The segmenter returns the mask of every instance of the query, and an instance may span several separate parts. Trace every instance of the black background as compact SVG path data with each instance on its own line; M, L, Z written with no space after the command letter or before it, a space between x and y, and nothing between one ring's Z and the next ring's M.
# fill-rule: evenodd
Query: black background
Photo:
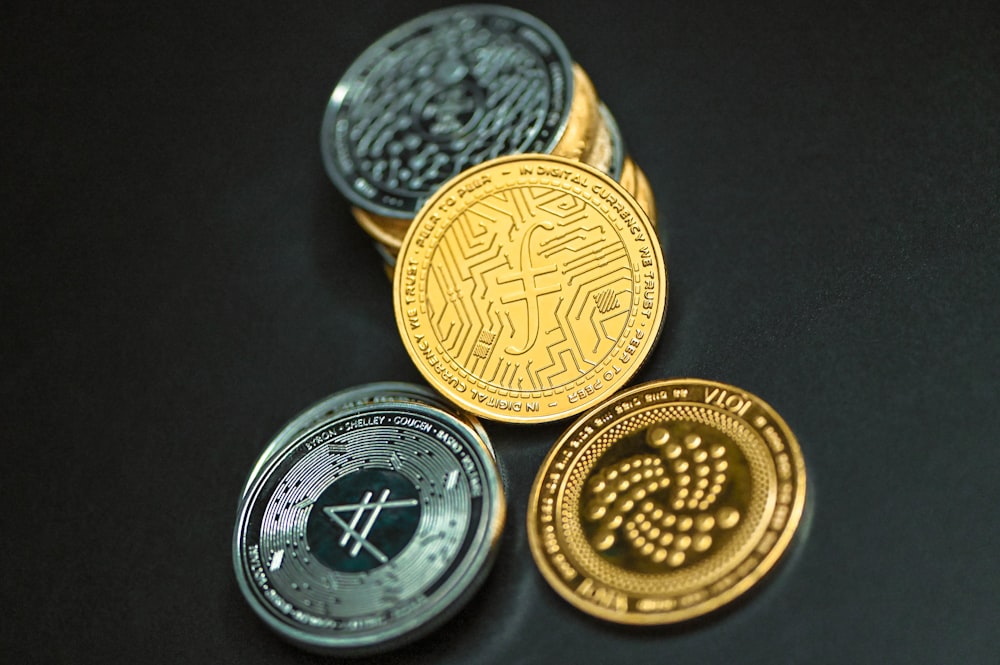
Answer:
M655 191L672 283L661 342L635 381L692 375L736 384L766 399L788 420L806 453L812 514L794 551L761 589L729 612L677 627L635 630L591 620L551 593L533 566L523 527L527 495L537 467L564 425L486 425L507 470L509 518L493 574L459 617L417 644L384 656L382 662L997 663L1000 614L998 491L1000 219L1000 23L990 3L745 3L577 4L561 1L524 5L553 28L593 79ZM237 589L229 556L237 496L256 454L286 419L330 392L372 380L420 380L395 332L390 288L371 244L322 170L317 137L327 96L350 62L380 34L437 3L170 3L8 5L0 21L2 354L0 400L3 428L0 652L4 662L139 662L274 663L330 662L283 643L254 616Z

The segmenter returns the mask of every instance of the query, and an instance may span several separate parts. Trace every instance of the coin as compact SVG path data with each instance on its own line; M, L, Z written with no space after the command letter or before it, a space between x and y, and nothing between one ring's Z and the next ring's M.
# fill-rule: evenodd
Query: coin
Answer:
M626 155L623 160L622 170L618 180L621 185L634 196L638 188L635 171L637 166L630 156Z
M602 119L605 126L608 130L610 135L611 147L612 154L610 163L608 168L605 172L615 180L620 181L626 154L625 143L624 139L616 120L608 108L603 104L600 105Z
M651 381L615 396L575 421L556 443L539 469L530 495L527 520L530 549L543 576L556 592L576 607L596 617L625 624L664 624L692 618L719 608L754 586L774 565L790 543L804 507L806 481L804 461L797 440L779 415L759 398L731 385L697 379Z
M354 205L351 210L352 214L359 225L374 240L387 248L397 251L410 224L410 220L382 216L374 214Z
M594 136L581 160L607 174L613 179L620 182L624 158L624 147L622 138L616 122L608 109L604 104L599 104L600 121Z
M635 191L630 190L653 222L655 227L657 224L657 215L658 215L653 192L645 172L636 164L634 164Z
M598 131L602 121L599 109L599 101L592 82L582 67L574 62L572 67L574 92L567 124L558 142L551 150L551 154L562 157L594 164L585 159L589 147Z
M628 381L655 345L666 308L667 275L658 241L649 219L629 193L602 172L578 162L549 155L523 155L498 158L467 170L444 185L425 205L409 229L397 260L393 291L396 321L407 352L432 387L466 410L486 418L515 422L543 422L566 417L602 400Z
M255 613L282 637L309 650L333 654L369 653L394 647L423 635L455 614L483 580L494 557L504 518L504 496L497 466L476 431L445 411L413 401L390 400L347 405L336 395L305 412L319 416L305 431L287 427L268 447L240 505L233 547L234 566L239 587Z
M349 68L332 93L323 119L320 140L324 163L331 180L353 204L380 215L411 219L422 203L441 183L469 166L499 155L526 152L550 152L558 143L567 124L573 93L572 62L563 43L548 26L525 12L494 5L469 5L437 10L414 19L386 34L365 50Z

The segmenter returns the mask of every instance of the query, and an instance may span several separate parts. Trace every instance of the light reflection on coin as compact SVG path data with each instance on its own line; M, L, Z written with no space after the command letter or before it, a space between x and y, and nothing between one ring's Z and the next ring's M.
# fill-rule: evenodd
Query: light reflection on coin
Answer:
M391 648L424 634L457 612L483 580L492 562L504 517L503 491L496 463L476 430L444 411L419 402L387 399L358 403L335 396L301 415L312 423L304 430L287 426L266 451L244 494L234 537L234 564L239 586L254 611L281 636L309 650L337 654L367 653Z
M788 546L801 517L805 499L805 464L796 438L776 412L757 397L732 386L695 378L649 382L613 397L576 421L555 444L538 472L529 501L527 520L530 549L543 576L562 597L586 613L611 621L630 624L662 624L688 619L715 610L747 591L771 569Z
M328 175L354 205L387 217L412 218L423 200L447 179L470 166L499 155L526 152L550 152L564 134L573 95L573 76L568 52L556 34L541 21L521 11L494 5L465 5L434 11L412 20L383 36L362 53L341 79L330 98L321 129L321 148Z
M338 412L363 406L402 402L413 403L443 411L457 419L466 427L472 429L492 459L497 460L496 454L489 437L479 420L469 414L456 409L453 404L443 399L439 394L423 386L404 382L387 381L363 384L342 390L316 403L295 416L275 435L259 456L243 488L241 499L245 498L254 482L269 462L285 448L292 446L303 434Z
M411 225L397 259L394 289L396 322L408 353L432 387L466 410L486 418L516 422L543 422L570 416L609 396L632 376L655 345L666 308L667 276L659 243L650 220L631 195L605 174L578 162L546 155L502 157L465 171L438 190Z

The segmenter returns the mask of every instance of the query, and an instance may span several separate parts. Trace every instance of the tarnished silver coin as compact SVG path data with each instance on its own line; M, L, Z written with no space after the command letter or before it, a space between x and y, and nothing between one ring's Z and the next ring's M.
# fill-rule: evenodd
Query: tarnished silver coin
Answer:
M232 549L238 585L254 611L281 636L309 650L335 654L369 653L391 648L421 636L454 615L482 582L492 562L505 516L504 494L497 466L477 431L449 412L412 400L356 400L355 396L335 395L303 413L321 415L305 431L286 427L267 448L271 455L255 470L240 508Z
M411 219L425 200L440 184L467 168L497 156L524 152L549 153L565 130L573 94L572 61L563 43L547 25L522 11L495 5L464 5L431 12L401 25L372 44L349 68L331 95L322 124L320 143L326 170L339 189L355 204L380 215Z

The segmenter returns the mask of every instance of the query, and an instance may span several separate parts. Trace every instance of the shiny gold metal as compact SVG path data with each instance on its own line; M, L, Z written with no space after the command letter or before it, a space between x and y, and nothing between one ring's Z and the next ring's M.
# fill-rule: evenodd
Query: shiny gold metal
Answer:
M731 385L697 379L653 381L614 396L574 422L556 443L541 466L530 494L527 521L530 549L543 576L562 597L584 612L611 621L629 624L665 624L692 618L717 609L745 592L773 567L790 543L803 511L806 485L805 464L797 440L779 415L759 398Z
M573 70L574 93L572 99L568 122L559 140L552 150L550 154L579 161L586 161L584 157L590 144L603 121L600 116L598 98L592 82L581 66L574 62Z
M658 223L658 215L654 195L652 189L645 173L636 163L634 166L634 174L635 186L634 190L629 190L649 216L655 227Z
M647 215L626 190L600 171L576 161L549 155L521 155L497 158L463 172L442 186L422 208L407 234L397 259L393 290L396 321L407 352L431 386L467 410L486 418L514 422L545 422L567 417L607 398L627 382L655 346L665 311L668 290L667 273L657 235Z
M410 224L410 220L381 216L353 205L351 209L353 215L361 228L378 243L397 253L404 236Z
M622 173L619 182L625 189L634 195L637 187L636 175L635 173L637 166L630 156L626 154L623 163Z
M610 129L599 112L593 134L579 160L592 166L605 173L609 173L614 155L613 137Z

